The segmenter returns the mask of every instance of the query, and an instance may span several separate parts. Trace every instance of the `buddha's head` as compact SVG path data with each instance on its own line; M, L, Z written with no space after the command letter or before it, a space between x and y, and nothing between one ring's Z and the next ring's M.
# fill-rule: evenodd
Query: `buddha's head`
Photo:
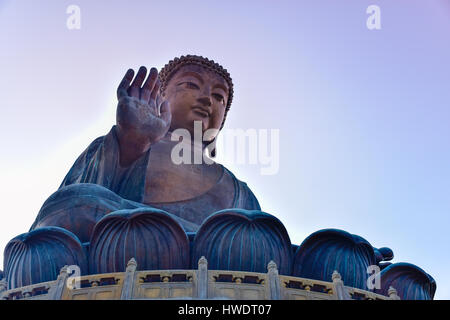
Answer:
M213 61L199 56L188 55L172 60L162 68L159 74L161 82L161 96L170 102L172 117L170 131L182 128L188 130L193 136L194 130L194 121L201 121L203 133L209 129L222 129L226 116L231 104L233 96L233 86L231 78L227 70Z

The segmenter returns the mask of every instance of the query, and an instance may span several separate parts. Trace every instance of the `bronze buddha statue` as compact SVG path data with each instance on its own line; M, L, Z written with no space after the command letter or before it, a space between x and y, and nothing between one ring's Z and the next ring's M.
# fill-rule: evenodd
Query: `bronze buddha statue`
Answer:
M240 181L227 169L218 163L184 164L174 164L171 160L171 151L177 142L171 140L171 133L180 128L186 129L194 136L194 121L201 122L202 131L222 128L233 97L233 84L229 73L222 67L209 59L197 56L183 56L168 63L159 74L155 68L151 69L146 79L147 70L144 66L140 68L133 80L134 70L128 70L118 88L117 123L106 136L96 139L76 161L60 186L60 190L45 203L32 229L44 226L60 226L81 236L82 241L89 241L86 232L76 230L79 226L86 229L86 222L73 224L71 218L69 224L65 216L76 214L69 204L76 203L78 207L82 198L73 200L74 194L88 190L90 198L94 195L100 199L104 191L97 187L102 186L117 194L121 198L168 211L178 217L186 231L196 231L205 218L212 213L223 209L238 208L253 210L261 210L258 201L246 184ZM52 205L56 198L59 203L64 202L64 208ZM64 188L73 185L69 196ZM81 206L84 217L86 214L86 206ZM92 186L75 186L82 183L88 183ZM95 224L95 219L88 219L90 224ZM203 143L201 153L207 145ZM81 187L80 191L72 190Z
M276 217L262 211L255 196L245 183L239 180L227 169L214 161L178 163L173 161L172 152L179 142L175 133L182 129L194 136L198 127L205 141L187 141L193 146L187 157L204 156L207 150L213 158L215 150L211 149L218 133L222 128L233 98L233 85L229 72L214 61L198 56L189 55L173 59L158 73L153 67L147 76L147 68L141 67L134 78L134 70L128 70L118 88L117 122L108 134L94 140L75 162L57 191L46 200L29 232L13 238L5 248L4 277L9 289L55 280L64 265L78 265L82 275L103 273L124 272L130 258L136 258L140 270L194 269L200 257L207 257L209 269L265 272L270 260L276 263L280 274L329 281L335 269L341 274L347 286L366 289L367 267L375 265L381 270L382 287L376 291L386 296L391 285L395 285L401 297L407 299L432 299L436 288L434 279L415 265L386 262L393 258L393 252L388 248L376 249L363 238L341 230L331 229L319 230L311 235L299 246L292 245L285 227Z

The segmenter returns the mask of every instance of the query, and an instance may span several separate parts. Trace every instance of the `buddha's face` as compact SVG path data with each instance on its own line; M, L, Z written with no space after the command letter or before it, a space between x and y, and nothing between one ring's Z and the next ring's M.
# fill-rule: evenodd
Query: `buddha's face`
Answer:
M203 132L209 129L220 129L223 120L228 99L228 85L224 78L218 74L203 67L196 65L187 65L180 68L172 77L167 84L164 98L170 102L172 117L170 131L182 128L187 129L193 137L194 131L194 121L201 121Z

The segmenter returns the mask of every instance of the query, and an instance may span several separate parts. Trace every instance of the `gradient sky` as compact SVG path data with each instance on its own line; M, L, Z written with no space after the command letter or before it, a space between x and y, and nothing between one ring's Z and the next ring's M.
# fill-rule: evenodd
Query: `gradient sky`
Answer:
M418 265L433 276L437 283L436 299L450 299L450 214L450 0L400 0L220 1L50 1L0 0L0 102L1 112L0 141L0 198L2 205L0 228L0 251L15 236L28 231L44 201L56 190L75 159L94 138L106 134L115 121L116 88L127 68L143 65L160 68L173 57L188 53L206 56L223 64L231 73L235 86L235 97L225 128L280 129L280 172L272 176L262 176L258 166L223 163L252 189L264 210L278 217L285 225L293 243L298 244L311 233L323 228L339 228L363 237L376 247L388 246L394 250L395 262L410 262ZM66 29L66 8L73 3L81 8L81 30ZM381 30L368 30L366 8L373 3L381 7Z

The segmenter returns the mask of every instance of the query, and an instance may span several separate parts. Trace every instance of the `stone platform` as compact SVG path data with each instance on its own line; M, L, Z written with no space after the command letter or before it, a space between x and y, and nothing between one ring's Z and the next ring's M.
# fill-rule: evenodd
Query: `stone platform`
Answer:
M218 270L208 270L206 258L202 257L198 263L198 270L162 270L138 271L136 262L133 258L128 262L126 272L81 276L74 282L75 278L69 275L67 266L62 268L57 280L9 290L5 290L5 286L0 287L0 298L4 300L82 300L179 299L224 299L249 300L399 300L396 290L392 287L389 291L389 297L359 289L345 286L339 273L334 272L330 282L280 275L274 262L269 262L267 273Z

